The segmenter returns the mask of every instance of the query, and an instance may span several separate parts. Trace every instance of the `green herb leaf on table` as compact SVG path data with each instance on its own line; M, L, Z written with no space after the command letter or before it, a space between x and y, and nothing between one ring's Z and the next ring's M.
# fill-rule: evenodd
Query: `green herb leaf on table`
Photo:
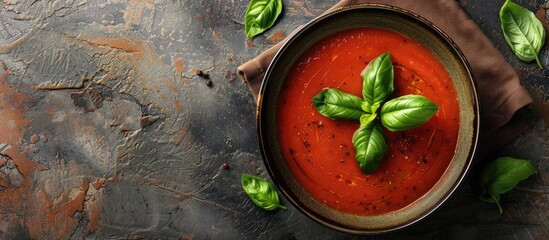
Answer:
M500 157L485 166L481 172L479 182L481 189L482 187L483 192L480 197L481 200L497 204L500 213L504 212L499 202L500 200L500 195L511 190L521 181L536 173L537 171L534 165L531 161L509 157Z
M362 171L366 173L371 173L377 168L383 157L388 148L386 137L381 128L376 122L371 122L365 125L361 125L358 130L354 133L352 141L354 146L356 150L356 158Z
M273 26L282 11L283 5L281 0L251 0L248 6L245 16L245 33L247 38L251 38L263 32Z
M363 81L363 87L362 92L364 100L369 106L373 106L375 104L380 104L384 102L392 93L394 89L393 82L394 76L394 72L391 55L388 53L383 53L368 64L361 74Z
M414 128L428 121L438 110L438 106L433 103L432 101L421 95L406 95L389 101L384 104L381 110L381 121L384 127L391 131L400 131Z
M361 108L361 102L362 100L358 97L351 94L346 93L337 89L325 89L315 96L312 100L313 105L319 113L329 118L334 119L359 120L363 112Z
M266 210L270 211L278 209L287 209L286 207L280 204L278 194L275 187L269 182L264 179L254 176L246 174L242 174L241 180L242 186L245 192L252 201L258 206Z
M528 62L535 60L541 70L542 67L538 55L544 44L546 34L542 24L531 11L509 0L507 0L500 10L499 14L502 30L506 41L518 58L523 61Z

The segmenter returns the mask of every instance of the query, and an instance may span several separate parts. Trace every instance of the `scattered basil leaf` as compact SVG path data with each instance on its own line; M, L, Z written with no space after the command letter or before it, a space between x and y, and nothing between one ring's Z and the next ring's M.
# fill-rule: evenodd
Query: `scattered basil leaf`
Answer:
M369 106L373 106L375 104L380 104L386 100L392 93L394 89L393 82L394 76L394 72L391 55L388 53L383 53L368 64L361 74L363 81L363 88L362 92L364 100Z
M273 26L276 20L282 11L283 5L281 0L251 0L248 6L247 11L245 15L245 33L247 38L251 38L263 32Z
M428 121L438 110L438 106L424 96L418 95L406 95L401 97L390 100L384 104L380 112L382 125L391 131L400 131L414 128Z
M501 214L503 211L499 202L500 198L500 195L511 190L521 181L536 173L537 171L534 165L531 161L527 160L510 157L504 156L506 157L500 157L486 165L481 172L479 182L481 189L482 187L483 192L480 197L481 200L489 202L496 203L499 209Z
M243 174L241 178L242 186L245 192L254 203L258 206L268 211L275 210L279 208L284 209L288 209L279 203L279 199L278 194L275 187L269 182L261 178L247 174Z
M371 123L365 125L361 125L358 130L354 133L352 141L356 151L356 160L358 161L360 169L365 173L372 173L378 166L388 148L387 141L385 135L379 125L374 122L369 122Z
M544 44L546 34L542 24L531 11L509 0L507 0L500 10L499 15L502 30L506 41L518 58L523 61L528 62L535 60L541 70L542 67L538 55Z
M325 89L315 96L312 100L313 105L319 113L329 118L334 119L359 120L363 112L361 108L361 102L362 100L358 97L351 94L346 93L337 89L330 88L332 89Z

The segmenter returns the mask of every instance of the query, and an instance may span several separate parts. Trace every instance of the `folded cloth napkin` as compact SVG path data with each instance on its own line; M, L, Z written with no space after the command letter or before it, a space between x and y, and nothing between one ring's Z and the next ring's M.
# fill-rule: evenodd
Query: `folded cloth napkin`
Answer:
M523 107L531 103L532 99L527 90L522 87L517 74L479 28L466 14L455 0L418 0L414 1L400 0L343 0L328 10L328 12L342 7L367 3L385 4L401 8L415 13L436 25L456 43L464 54L471 66L477 82L480 106L480 135L476 158L480 159L487 156L509 142L521 133L528 125L519 118L513 118L516 112ZM268 49L255 58L238 67L238 73L248 84L256 100L265 71L276 53L283 43L283 41Z

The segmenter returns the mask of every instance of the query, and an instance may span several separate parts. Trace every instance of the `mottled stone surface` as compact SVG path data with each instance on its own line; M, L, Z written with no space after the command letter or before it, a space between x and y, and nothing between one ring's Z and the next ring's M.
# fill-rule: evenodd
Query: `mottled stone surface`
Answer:
M243 21L248 1L195 0L167 1L139 0L68 0L62 1L4 0L0 11L0 238L11 239L121 239L357 239L362 237L341 233L322 226L303 215L282 198L283 203L290 208L286 211L266 212L256 207L244 194L240 185L240 175L246 173L269 178L260 156L255 127L255 103L245 84L236 75L236 67L285 37L295 28L327 10L337 0L284 0L283 16L272 29L251 40L244 38ZM535 98L535 103L520 114L532 124L521 136L496 154L532 159L540 173L520 184L518 188L502 197L504 212L501 216L495 207L478 199L477 174L482 163L477 163L464 183L447 203L425 220L403 231L379 237L385 239L549 239L549 67L539 70L535 65L521 62L511 53L502 35L497 14L503 1L461 0L460 4L518 72L522 82ZM547 29L549 21L548 1L516 1L535 12ZM541 62L549 66L549 54L547 45L542 51ZM200 71L207 73L208 77L196 75Z

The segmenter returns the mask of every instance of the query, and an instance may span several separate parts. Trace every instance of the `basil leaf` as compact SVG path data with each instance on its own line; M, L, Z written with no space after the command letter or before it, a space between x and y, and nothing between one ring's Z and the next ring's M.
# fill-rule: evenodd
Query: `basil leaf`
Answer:
M366 102L364 101L362 102L361 103L361 108L364 112L369 113L374 113L371 110L372 106Z
M273 25L280 14L282 10L283 5L281 0L251 0L248 6L247 11L245 15L245 33L247 38L251 38L263 32L269 28Z
M532 162L528 160L520 159L509 157L500 157L486 165L481 172L480 184L481 188L489 194L499 195L511 190L513 188L521 181L536 173L536 169Z
M360 118L360 124L362 125L366 125L373 121L374 121L377 116L377 112L376 114L375 112L371 114L369 113L363 113Z
M363 71L361 75L363 80L363 88L362 92L364 100L369 106L376 104L380 104L384 102L392 93L394 89L393 83L394 75L394 71L391 56L389 53L384 53L379 56L370 62Z
M277 208L288 209L279 203L279 198L275 187L269 182L261 178L247 174L243 174L241 178L242 186L245 192L254 203L258 206L264 209L269 211L279 209Z
M361 99L358 97L351 94L346 93L337 89L325 89L315 96L312 100L313 105L319 113L329 118L334 119L359 120L363 112L361 108Z
M502 30L506 41L518 58L523 61L528 62L535 60L540 68L542 68L538 55L544 43L546 34L542 24L531 11L509 0L507 0L500 10L499 15Z
M385 103L381 109L380 116L382 124L390 131L398 131L410 129L418 126L428 121L432 115L434 115L438 110L438 106L424 96L418 95L406 95L401 97L393 99Z
M376 113L380 106L380 103L377 103L373 105L371 105L364 101L362 101L361 106L362 110L367 113Z
M383 131L379 125L373 122L369 122L371 123L365 125L361 125L358 130L354 133L352 141L356 151L356 159L359 164L359 166L364 173L371 173L377 168L383 157L388 148L386 137Z
M496 203L498 206L500 213L502 213L502 209L499 202L500 198L499 195L511 190L521 181L536 173L537 171L535 167L531 161L509 157L500 157L485 166L481 172L480 176L479 183L483 191L482 195L480 197L481 200L489 202Z

